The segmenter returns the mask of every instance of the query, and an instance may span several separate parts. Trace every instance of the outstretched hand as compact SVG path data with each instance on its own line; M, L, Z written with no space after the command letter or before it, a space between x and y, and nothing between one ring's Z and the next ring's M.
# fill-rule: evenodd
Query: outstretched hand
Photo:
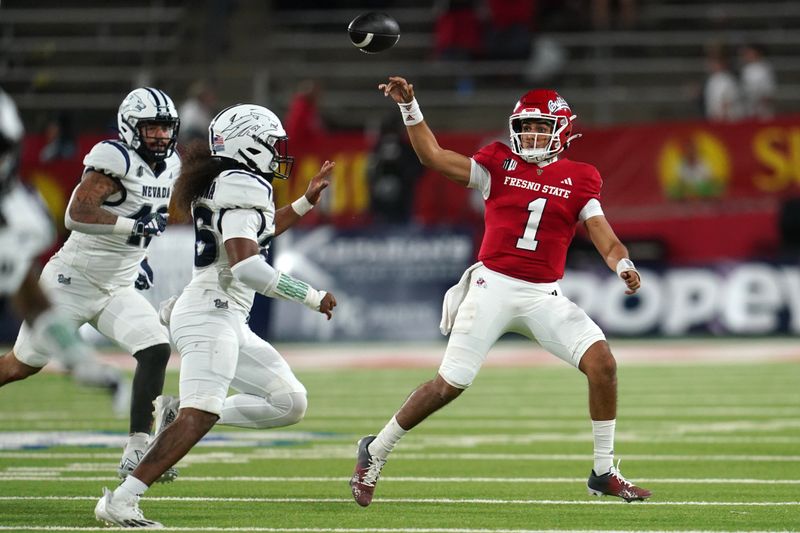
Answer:
M383 91L385 96L390 96L397 103L410 103L414 98L414 93L413 84L409 84L403 77L392 76L387 83L378 84L378 89Z
M322 299L320 303L319 312L325 314L329 321L332 317L333 313L333 309L337 304L335 297L332 293L328 292Z
M637 271L623 271L620 276L622 280L626 283L627 289L625 293L629 295L635 294L641 286L641 279Z
M321 192L330 185L330 174L335 166L335 162L326 160L321 167L319 172L311 178L307 189L305 193L305 197L311 204L316 205L320 199Z

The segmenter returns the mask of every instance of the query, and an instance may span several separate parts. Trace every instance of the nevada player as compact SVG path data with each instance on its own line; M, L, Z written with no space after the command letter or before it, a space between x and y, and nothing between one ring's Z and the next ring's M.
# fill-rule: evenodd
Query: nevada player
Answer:
M22 319L30 326L32 341L42 350L54 355L71 373L79 384L105 387L113 394L115 412L128 406L128 387L120 372L113 367L100 363L90 348L82 343L63 315L51 305L50 300L39 285L38 270L34 263L37 257L49 248L56 235L49 214L38 196L20 183L17 176L18 147L23 135L23 126L13 101L6 93L0 90L0 272L0 295L9 296ZM10 353L0 358L0 386L19 380L39 371L41 367L26 367Z
M582 222L604 262L624 280L629 295L640 289L640 277L622 244L605 218L599 201L602 181L595 167L559 156L577 136L572 133L573 115L566 101L552 90L532 90L521 97L509 119L511 147L497 142L484 147L470 158L441 147L422 117L412 86L404 78L392 77L378 88L399 104L413 146L422 163L458 184L480 190L485 201L485 232L477 263L466 272L460 283L445 294L442 333L452 332L437 377L417 388L377 436L367 436L359 440L356 467L350 483L354 499L362 506L370 505L381 470L390 452L405 433L461 394L474 380L491 347L504 332L516 332L537 340L545 349L582 371L587 376L594 441L594 466L588 481L589 494L618 496L628 501L647 499L652 493L627 481L613 463L617 387L616 364L601 329L583 311L563 295L557 282L563 275L567 250L578 222Z
M199 143L189 146L170 210L173 220L194 222L196 241L193 277L176 302L162 307L162 317L169 322L171 336L181 354L180 401L162 396L157 403L157 436L153 446L130 476L112 492L105 490L95 509L96 518L111 525L127 527L162 527L159 523L144 518L138 506L139 496L161 475L184 456L216 423L249 428L281 427L299 422L306 412L306 390L274 347L251 331L247 323L255 293L293 300L331 318L336 302L334 296L272 268L265 260L266 246L314 206L329 183L328 176L335 164L327 161L311 180L306 193L292 204L275 211L272 183L273 178L288 179L293 159L286 154L287 138L279 118L263 106L240 104L225 109L216 116L209 127L209 145ZM240 392L227 397L229 386Z
M151 238L160 235L166 225L166 216L173 180L179 174L180 160L174 150L180 121L172 101L162 90L140 87L128 94L120 106L117 117L120 140L101 141L84 158L84 173L69 202L65 219L66 228L72 230L70 237L44 268L40 280L75 329L87 322L131 353L137 361L131 403L130 434L118 471L122 478L132 471L145 451L153 420L152 403L162 391L166 366L171 351L167 334L151 304L133 288L141 269L146 267L146 248ZM21 375L33 374L48 362L51 354L32 343L29 329L23 325L12 353Z

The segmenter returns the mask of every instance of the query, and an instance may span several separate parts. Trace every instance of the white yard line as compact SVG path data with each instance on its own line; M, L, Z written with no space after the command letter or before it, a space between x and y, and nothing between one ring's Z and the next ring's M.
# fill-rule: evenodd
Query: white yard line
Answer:
M254 460L293 460L354 458L352 445L338 447L330 446L325 449L309 448L276 448L262 449L249 453L219 452L195 453L183 459L184 463L246 462ZM431 460L436 461L451 460L474 461L498 460L517 461L585 461L591 459L592 454L534 454L522 453L518 454L480 453L408 453L399 450L392 456L404 460ZM800 462L800 455L748 455L726 454L704 455L626 454L622 457L628 460L662 462L711 461L718 462ZM115 461L120 458L120 453L61 453L18 451L0 451L0 458L29 459L107 459Z
M165 527L159 531L236 531L260 533L567 533L571 532L584 533L640 533L644 531L648 533L771 533L767 531L749 530L726 531L712 530L687 530L673 529L668 531L664 530L647 530L643 529L631 530L619 529L615 530L603 529L476 529L454 528L378 528L372 527L368 529L361 528L297 527L286 528L266 527ZM108 527L85 527L51 526L38 527L34 526L0 526L0 531L109 531Z
M381 498L373 501L384 504L389 503L408 504L471 504L504 505L623 505L627 502L618 499L576 500L492 499L487 498ZM352 498L292 498L218 497L179 497L163 496L161 497L147 497L147 501L173 502L242 503L340 503L353 504ZM677 506L772 507L800 506L800 501L762 501L752 502L730 501L654 501L650 500L642 504L649 506ZM0 501L96 501L99 496L0 496Z
M412 476L402 477L386 476L381 479L389 483L483 483L530 484L585 483L586 477L571 478L561 477L419 477ZM69 476L53 475L53 471L70 473L91 471L82 468L74 469L67 467L62 468L36 467L34 468L9 468L7 473L0 473L0 481L45 481L68 482L101 482L117 480L112 474L105 476ZM274 483L278 482L301 483L342 483L348 481L350 477L318 476L291 477L283 476L185 476L180 477L181 482L261 482ZM659 484L722 484L745 485L800 485L800 479L711 478L637 478L637 482ZM109 471L108 465L90 469L92 471Z
M790 435L769 435L773 431L792 430L800 426L796 420L766 421L760 424L752 423L737 423L716 425L688 424L676 429L667 425L654 428L643 428L640 432L621 431L616 434L620 441L628 443L680 444L703 443L714 444L795 444L798 438ZM576 431L568 432L539 431L534 433L504 433L419 436L403 445L406 451L460 447L473 447L479 444L525 444L543 442L591 442L592 437L590 431L577 431L587 426L586 420L580 420L571 425ZM121 448L127 439L126 434L91 431L97 426L87 424L85 429L70 422L69 430L51 431L0 432L0 452L34 448L48 448L61 445ZM275 432L254 430L247 432L227 432L215 431L199 443L199 448L216 447L239 447L260 446L277 441L295 441L299 443L328 442L332 445L358 440L355 435L333 434L322 432ZM455 419L448 423L438 419L435 423L438 428L457 427L482 427L477 423L461 423ZM516 423L509 421L507 427L530 428L523 421ZM738 435L730 432L761 433L749 435ZM541 423L532 427L545 427ZM51 430L55 425L46 424ZM571 426L560 424L565 429Z

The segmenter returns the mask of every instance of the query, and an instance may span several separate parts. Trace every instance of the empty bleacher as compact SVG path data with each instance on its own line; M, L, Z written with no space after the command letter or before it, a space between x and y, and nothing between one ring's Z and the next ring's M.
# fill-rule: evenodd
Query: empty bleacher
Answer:
M501 129L514 100L534 83L526 79L527 60L448 62L432 59L434 16L430 0L371 2L338 7L343 2L281 2L278 6L256 0L232 2L164 0L103 2L92 0L71 8L54 1L5 0L0 8L0 81L16 99L27 119L58 110L81 110L81 126L94 127L108 123L108 114L131 87L146 83L158 85L181 100L189 83L200 77L216 79L221 104L248 100L266 104L283 113L299 81L313 77L323 84L322 112L336 124L355 128L389 108L374 87L389 74L406 75L417 87L425 114L439 128ZM598 31L561 24L543 27L540 33L564 49L568 59L564 70L546 83L559 89L586 122L602 123L689 118L700 116L697 93L705 77L704 48L711 43L723 43L732 47L748 42L764 44L779 79L776 107L783 112L800 111L800 4L787 0L771 0L755 4L747 1L642 0L634 29ZM394 49L377 55L364 55L349 44L345 28L353 16L379 6L397 18L404 33Z

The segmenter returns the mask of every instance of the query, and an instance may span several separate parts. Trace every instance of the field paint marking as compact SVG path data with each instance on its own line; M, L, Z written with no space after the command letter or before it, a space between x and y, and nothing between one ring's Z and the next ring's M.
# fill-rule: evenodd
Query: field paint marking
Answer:
M399 483L510 483L520 484L525 483L584 483L587 478L545 477L505 478L493 477L396 477L386 476L381 478L386 482ZM713 484L758 485L800 485L800 479L763 479L741 478L636 478L640 483L675 484ZM179 479L186 482L211 482L226 481L249 482L285 482L306 483L329 482L342 483L348 481L349 477L315 477L255 476L183 476ZM31 473L22 468L9 468L10 473L0 473L0 482L5 481L99 482L116 480L115 476L58 476L45 471L53 468L42 467ZM57 470L71 472L67 468ZM109 471L106 466L103 471Z
M0 452L40 448L49 448L62 445L121 448L128 436L120 434L97 433L90 431L97 425L87 424L84 431L43 432L27 431L24 438L13 437L0 433ZM703 435L699 425L693 434L685 433L678 434L670 428L668 433L663 428L644 428L638 432L625 431L617 433L619 439L628 442L665 444L669 443L686 444L696 443L713 444L795 444L798 438L791 436L763 435L741 436L733 434L715 435ZM541 432L532 434L495 434L491 436L429 436L421 437L405 446L405 450L439 447L444 443L454 447L496 442L524 444L538 442L590 442L592 437L590 432L582 431L578 433ZM219 438L214 438L218 433L213 434L208 438L200 441L197 448L222 447L240 447L274 445L275 440L253 433L244 434L240 439L240 434L223 435ZM297 440L298 444L312 442L328 442L335 444L350 437L346 435L327 435L321 432L306 440L277 438L278 441L293 441ZM460 425L455 421L451 424L443 424L441 420L436 422L438 428L461 427L480 428L480 424L465 423ZM521 423L517 424L509 421L507 428L528 429L536 426ZM581 419L580 423L572 424L574 428L585 428L586 422ZM42 439L48 435L52 435L51 439ZM70 430L80 429L72 425ZM352 437L353 443L358 438Z
M66 446L99 446L121 448L126 443L127 435L122 434L92 431L16 431L0 433L0 449L16 450L34 447L48 447L57 445ZM275 445L284 444L284 445L328 441L343 436L328 432L288 431L271 431L262 430L245 432L233 431L218 431L206 436L198 445L206 447L246 446L263 446L267 444Z
M524 500L469 498L456 499L450 498L381 498L375 501L382 503L480 504L523 505L625 505L626 502L619 500ZM164 496L147 498L148 501L172 502L215 502L238 503L340 503L353 504L352 498L275 498L235 497L177 497ZM702 501L648 501L642 505L667 506L727 506L767 507L800 506L800 501L726 502ZM96 501L99 497L91 496L0 496L0 501Z
M589 455L577 454L482 454L478 453L432 454L404 453L400 451L394 456L406 459L429 460L477 460L481 461L490 460L505 460L524 461L545 460L549 461L558 460L586 460ZM648 454L627 454L623 456L628 460L649 461L727 461L762 462L800 462L800 455L670 455Z
M221 462L239 462L275 459L286 460L329 459L352 459L354 446L329 446L322 448L267 448L248 453L222 452L198 452L184 458L179 464ZM393 457L397 457L407 460L470 460L555 461L587 461L592 459L592 454L553 454L443 453L409 453L401 450L394 453ZM623 456L626 460L662 462L688 461L753 462L800 462L800 455L746 455L742 454L688 455L642 454L627 454ZM0 451L0 459L106 459L117 461L121 456L117 453L63 453L16 451Z
M165 527L160 531L248 531L270 533L421 533L567 533L571 531L583 533L640 533L644 530L648 533L771 533L767 531L742 530L738 531L698 530L672 530L666 531L638 529L634 531L603 529L473 529L451 528L376 528L372 527L368 529L359 528L327 527L185 527ZM28 526L0 526L0 531L109 531L108 527Z

